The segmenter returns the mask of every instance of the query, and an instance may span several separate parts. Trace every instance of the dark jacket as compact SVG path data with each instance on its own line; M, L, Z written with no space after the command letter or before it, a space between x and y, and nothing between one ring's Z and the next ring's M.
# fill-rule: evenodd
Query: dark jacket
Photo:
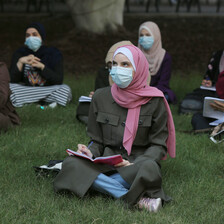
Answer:
M99 69L98 74L95 81L95 91L100 88L106 87L109 86L109 73L108 68L104 66L105 67L100 68L100 71Z
M164 94L167 93L169 97L171 103L176 103L176 96L172 90L170 88L169 84L171 77L171 70L172 60L170 55L167 51L165 54L162 62L160 68L156 74L157 75L151 76L151 81L150 86L156 87L164 93Z
M99 69L98 74L95 80L95 91L100 88L106 87L109 86L109 73L108 68L104 66L105 67L100 68L100 71ZM88 102L79 102L78 106L77 107L76 114L76 118L81 121L87 124L89 111L90 103ZM80 117L85 117L85 120L84 120Z
M219 70L219 66L221 57L223 53L223 50L218 50L220 51L213 52L208 64L206 72L204 76L204 79L208 78L207 77L212 81L213 85L217 82L218 78L218 76L222 71Z
M18 70L17 63L20 58L32 54L37 57L41 59L41 61L45 66L44 70L37 69L37 71L42 78L47 81L43 84L46 86L53 85L59 85L63 83L63 59L61 54L59 50L55 48L43 46L36 52L34 52L29 49L25 47L20 48L13 54L11 62L10 72L11 82L14 83L22 83L26 85L31 85L28 78L24 73L24 66L22 71L21 72Z
M0 130L4 129L5 131L9 126L13 125L20 124L20 120L19 117L10 101L10 93L9 82L10 80L8 70L5 64L6 63L0 62Z
M75 193L77 196L82 197L87 193L99 173L108 173L119 172L122 177L132 186L127 194L121 198L131 205L135 204L141 196L156 198L161 198L166 201L170 199L164 193L162 187L162 182L160 166L160 160L166 155L166 140L168 135L166 123L167 123L167 112L162 98L153 98L146 104L141 107L138 130L133 144L130 156L129 157L122 144L126 118L128 109L119 106L113 99L110 86L96 91L93 97L90 108L88 127L87 132L93 142L90 148L94 157L115 155L116 154L121 154L123 158L135 164L126 167L116 168L106 165L98 164L94 164L86 160L73 157L68 157L63 163L62 169L54 181L54 188L56 192L67 190Z

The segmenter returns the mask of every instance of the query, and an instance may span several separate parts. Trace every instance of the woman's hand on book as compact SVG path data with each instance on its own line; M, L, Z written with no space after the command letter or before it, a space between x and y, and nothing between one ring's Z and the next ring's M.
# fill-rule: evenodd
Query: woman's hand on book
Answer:
M127 159L126 161L124 158L122 162L115 165L114 166L118 168L119 167L125 167L133 164L134 163L130 163Z
M211 80L203 79L201 85L207 87L211 87L212 85L212 81Z
M92 91L89 93L89 97L92 98L94 94L94 91Z
M88 149L86 145L80 144L78 144L78 148L77 152L81 154L84 154L91 158L93 157L93 155L89 149Z

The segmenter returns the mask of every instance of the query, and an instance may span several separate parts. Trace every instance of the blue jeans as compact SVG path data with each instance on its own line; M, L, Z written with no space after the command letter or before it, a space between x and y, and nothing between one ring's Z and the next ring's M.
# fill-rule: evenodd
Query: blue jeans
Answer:
M119 173L116 173L112 175L108 176L105 175L101 173L102 174L99 174L91 187L93 189L102 193L110 195L114 197L115 198L119 198L123 196L123 195L127 193L130 187L130 184L129 184L121 177Z

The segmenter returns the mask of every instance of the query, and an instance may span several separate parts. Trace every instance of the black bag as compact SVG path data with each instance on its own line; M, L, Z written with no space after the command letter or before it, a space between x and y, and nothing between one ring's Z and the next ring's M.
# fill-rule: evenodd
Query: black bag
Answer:
M179 113L184 114L189 114L202 113L203 109L204 97L208 96L213 97L217 97L217 96L216 92L208 90L197 88L192 93L188 93L180 103L179 106Z
M79 102L78 106L77 107L76 114L76 118L80 121L87 125L88 121L88 117L90 105L90 102Z
M194 114L193 114L191 122L193 129L194 130L205 130L209 131L211 129L211 125L210 127L209 123L214 121L216 119L211 118L203 117L203 114L201 113L196 113Z

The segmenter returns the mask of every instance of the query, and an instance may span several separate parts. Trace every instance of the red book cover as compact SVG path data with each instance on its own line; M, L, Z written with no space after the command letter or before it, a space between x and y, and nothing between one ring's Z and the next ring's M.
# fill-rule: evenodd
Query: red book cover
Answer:
M98 157L94 159L91 158L84 154L79 153L74 151L70 149L67 149L66 152L71 156L76 156L84 158L89 160L93 162L94 163L99 163L111 165L115 165L123 161L122 156L118 154L118 155L109 156L103 157Z

